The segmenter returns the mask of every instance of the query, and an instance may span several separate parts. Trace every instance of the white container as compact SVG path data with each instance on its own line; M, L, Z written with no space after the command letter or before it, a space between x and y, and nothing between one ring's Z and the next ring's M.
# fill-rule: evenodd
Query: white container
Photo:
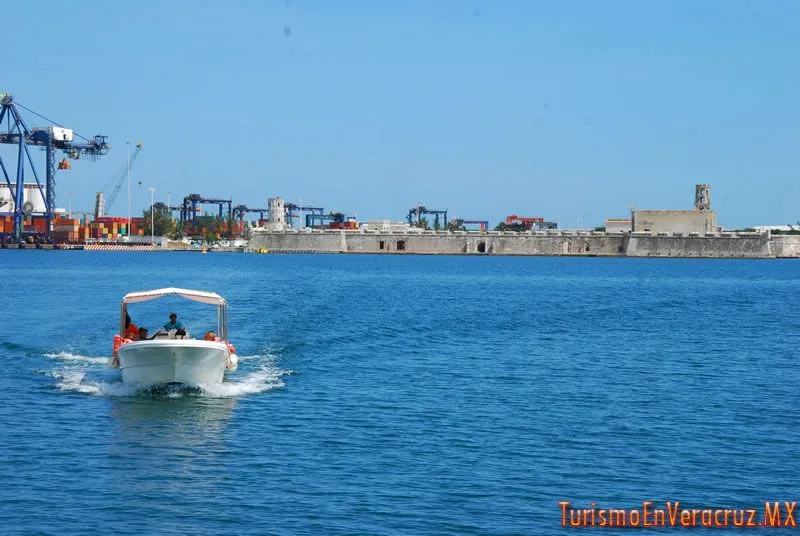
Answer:
M56 141L73 142L73 130L61 127L54 127L50 127L50 133L53 140Z

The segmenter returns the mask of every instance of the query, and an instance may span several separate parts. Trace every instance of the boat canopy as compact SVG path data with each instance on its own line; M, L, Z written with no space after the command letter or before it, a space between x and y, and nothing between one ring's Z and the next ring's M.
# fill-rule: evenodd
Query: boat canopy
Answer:
M217 331L218 335L223 341L227 342L228 338L227 315L227 301L217 293L178 288L171 287L152 290L135 292L127 294L123 297L121 305L120 330L120 335L124 335L126 327L127 308L128 304L148 301L168 296L180 296L186 299L198 302L217 306Z
M177 295L190 300L213 305L226 306L227 304L226 300L216 293L171 287L166 288L129 293L123 297L123 304L148 301L171 295Z

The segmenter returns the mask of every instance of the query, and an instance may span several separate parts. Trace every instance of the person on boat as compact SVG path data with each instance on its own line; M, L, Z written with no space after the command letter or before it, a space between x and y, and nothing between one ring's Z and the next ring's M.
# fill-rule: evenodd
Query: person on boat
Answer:
M163 325L163 329L167 331L174 330L183 330L184 328L183 324L177 320L177 314L173 311L169 316L169 321Z
M136 338L132 339L135 341L142 341L149 340L148 333L148 329L144 327L140 327L137 334L136 333Z
M132 322L130 317L128 313L126 313L125 325L125 329L123 335L124 338L134 340L138 335L138 327Z
M212 330L205 333L204 338L205 341L216 341L220 340L217 337L216 333Z

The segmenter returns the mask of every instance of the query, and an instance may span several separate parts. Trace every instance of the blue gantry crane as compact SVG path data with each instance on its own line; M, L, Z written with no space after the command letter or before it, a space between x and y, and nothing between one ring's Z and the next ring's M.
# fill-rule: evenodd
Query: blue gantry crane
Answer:
M245 218L248 213L258 213L261 220L265 220L265 214L269 212L269 208L252 208L240 203L240 205L233 207L233 219L237 222L238 226L233 231L237 234L245 233Z
M300 206L293 203L284 203L284 209L286 213L286 219L289 223L291 227L294 227L294 218L298 215L292 211L302 212L323 214L325 208L321 207L305 206Z
M434 214L435 217L434 222L434 228L441 228L446 227L448 222L447 215L447 209L429 209L424 206L418 204L418 205L409 209L407 217L408 223L411 225L415 225L420 223L422 213L423 214ZM439 218L440 213L444 218L444 225L440 227Z
M160 201L158 201L153 204L153 209L158 212L165 211L169 211L170 218L174 219L173 216L173 212L178 212L180 219L180 215L183 211L183 206L179 205L175 205L169 206L167 204Z
M325 225L325 223L345 223L345 214L340 212L335 213L325 214L318 214L312 213L306 214L305 219L306 227L313 228L319 225Z
M219 207L218 215L221 220L224 216L229 221L232 215L232 199L226 199L206 198L198 194L190 194L183 199L183 203L181 209L181 226L184 228L186 222L191 220L192 226L192 234L196 233L197 204L217 204ZM225 205L227 205L227 216L222 215ZM232 236L232 229L228 229L229 236Z
M475 220L459 219L455 219L451 221L455 226L460 228L469 225L479 225L481 231L485 231L489 230L489 222L485 220Z
M191 220L194 225L196 222L196 210L198 204L215 204L219 205L219 218L223 218L223 210L225 205L227 204L227 217L230 217L232 213L232 199L223 199L205 198L198 194L190 194L184 198L181 213L181 223Z
M174 211L178 213L178 218L180 219L184 209L182 205L178 205L166 206L166 204L164 204L165 208L169 210L170 213L170 217L174 219L172 215Z
M259 213L259 216L263 221L265 213L268 213L269 209L267 208L251 208L245 205L238 205L233 207L233 211L234 219L242 223L247 213Z
M0 92L0 143L17 145L17 164L13 184L5 163L0 155L0 168L13 200L14 210L0 213L14 216L13 233L4 233L3 240L22 242L32 234L35 241L41 240L51 242L52 221L55 215L55 188L56 150L62 150L65 157L58 165L58 169L66 170L72 168L67 158L77 160L83 155L93 159L108 153L111 146L104 135L97 135L90 139L85 138L14 101L11 95ZM24 199L26 165L32 171L38 191L44 201L44 211L36 211L33 203ZM44 215L46 219L46 232L43 236L25 232L23 224L24 218L30 215ZM46 171L44 189L28 146L38 146L46 150ZM54 125L46 128L28 128L19 111L19 107ZM85 139L85 143L78 143L73 140L75 136ZM6 128L2 128L4 120Z

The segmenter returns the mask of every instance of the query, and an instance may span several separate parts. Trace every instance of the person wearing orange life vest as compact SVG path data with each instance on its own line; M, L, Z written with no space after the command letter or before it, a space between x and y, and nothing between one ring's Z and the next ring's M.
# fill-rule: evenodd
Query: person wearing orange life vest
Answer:
M132 322L130 317L128 313L126 313L125 328L123 335L124 338L132 340L135 340L138 335L138 327Z
M205 341L219 341L219 339L214 331L209 331L205 333L204 338Z
M213 330L205 332L204 339L205 341L222 342L220 338L216 334ZM235 354L236 352L235 347L231 343L226 343L230 353Z

